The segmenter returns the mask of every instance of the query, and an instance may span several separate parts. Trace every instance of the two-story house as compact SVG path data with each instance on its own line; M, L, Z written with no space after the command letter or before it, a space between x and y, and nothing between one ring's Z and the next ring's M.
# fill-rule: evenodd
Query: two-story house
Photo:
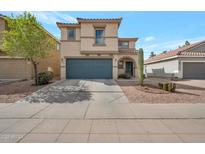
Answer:
M57 22L57 26L61 29L61 44L60 48L61 56L61 79L117 79L120 74L130 74L133 78L137 77L137 52L135 48L135 44L138 39L136 38L118 38L118 31L122 18L106 19L97 19L77 18L78 23L63 23Z
M33 65L28 61L21 57L11 57L6 54L2 46L3 31L8 29L7 23L5 19L6 16L0 14L0 67L0 79L29 79L33 77L34 76L34 72ZM47 71L49 67L50 68L53 70L55 76L59 76L60 74L60 53L58 48L57 48L52 51L51 51L48 53L50 54L43 58L38 58L37 60L39 63L38 68L38 72L40 72ZM42 26L42 28L48 35L50 37L55 40L55 41L58 47L60 43L58 39L57 39L45 29Z

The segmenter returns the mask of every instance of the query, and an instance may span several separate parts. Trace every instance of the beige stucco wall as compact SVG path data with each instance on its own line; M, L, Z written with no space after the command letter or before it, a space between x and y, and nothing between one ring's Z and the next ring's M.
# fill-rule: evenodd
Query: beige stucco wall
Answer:
M133 48L131 49L135 48L135 41L129 41L129 48Z
M31 78L31 64L27 61L23 59L18 59L14 58L16 59L10 58L0 58L0 66L4 66L5 67L0 67L0 79L26 79Z
M134 73L135 78L138 78L137 67L137 62L138 58L137 54L128 55L126 54L116 54L115 56L114 54L113 61L113 78L116 79L117 79L119 74L121 74L125 70L123 69L118 69L118 64L119 60L124 59L132 59L134 63L133 62L134 69L135 70L133 70L135 74Z
M8 56L2 56L0 59L0 66L4 66L2 67L0 67L0 79L29 79L33 77L34 75L33 65L31 64L32 63L21 58L8 58ZM48 66L52 68L54 72L54 76L56 77L60 76L60 55L59 51L55 50L49 54L49 55L44 58L40 58L36 59L39 63L38 68L38 72L43 72L48 70Z
M0 56L2 56L0 59L0 66L4 66L5 67L0 67L0 78L11 79L28 79L34 76L33 73L34 75L33 67L31 63L23 59L15 58L6 58L9 57L5 54L0 52ZM53 69L55 77L60 75L60 51L56 49L49 53L49 55L44 58L39 58L35 59L39 62L38 68L38 72L40 72L47 71L49 66L50 67ZM6 28L6 21L0 18L0 42L2 38L2 36L1 32ZM1 42L0 44L0 50L1 48Z
M116 23L81 23L81 37L94 37L95 35L95 27L101 27L105 28L105 37L117 37L118 35L118 24Z
M59 77L60 75L60 51L56 50L52 50L54 51L51 51L49 55L43 58L38 58L39 65L38 66L38 72L44 72L48 70L48 67L51 67L53 71L55 77ZM31 71L33 72L33 70ZM33 73L31 74L33 75Z
M81 23L81 51L87 51L91 52L100 51L118 52L118 38L117 40L118 24L116 23L107 23L105 26L105 23L100 24L90 23ZM95 46L95 27L101 27L102 25L105 29L105 46Z
M114 53L118 52L118 39L116 38L105 38L105 46L97 46L93 45L95 44L95 38L81 38L81 50L82 52L87 51L91 53L94 53L99 51L106 52L110 52Z
M81 30L80 28L76 28L76 40L74 41L68 41L67 38L67 28L61 28L61 37L60 54L60 73L61 79L65 79L66 77L66 58L73 57L84 56L82 55L81 56L80 50L80 34Z
M67 28L63 27L61 29L61 41L60 54L61 52L60 65L61 79L66 79L66 59L69 58L91 58L93 59L98 58L96 59L105 58L111 58L113 61L113 79L117 79L119 74L118 69L118 60L121 58L125 57L129 57L135 60L135 64L136 64L137 64L137 55L135 54L128 54L130 55L123 54L119 54L118 43L118 24L116 23L81 23L81 26L76 29L76 40L72 41L71 40L67 40ZM106 46L95 46L95 27L104 27L105 29L105 42ZM135 48L135 43L136 42L132 41L128 44L130 48ZM135 65L135 76L137 77L137 66ZM84 51L88 51L89 52L84 52Z
M80 50L80 42L70 42L64 41L61 43L60 52L61 53L60 60L60 73L61 79L65 79L66 77L66 58L77 57L83 56L85 55L81 55Z
M67 40L67 28L63 27L65 28L61 28L61 40ZM80 29L78 26L76 29L75 37L76 35L76 40L80 40Z

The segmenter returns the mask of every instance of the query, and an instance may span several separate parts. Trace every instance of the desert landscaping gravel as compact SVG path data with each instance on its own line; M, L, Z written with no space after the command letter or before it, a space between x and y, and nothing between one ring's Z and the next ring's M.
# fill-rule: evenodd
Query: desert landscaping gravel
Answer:
M45 85L43 86L34 86L33 84L34 82L30 80L28 81L18 81L4 84L0 84L0 103L13 103L22 98L42 88L43 87L45 87Z
M171 81L160 79L150 79L146 81L145 80L145 85L146 86L142 87L136 82L135 81L129 82L118 81L118 83L121 87L123 91L131 103L205 103L205 88L196 87L188 85L183 85L176 82L177 87L176 92L173 93L164 91L157 88L157 84L160 82L169 82Z

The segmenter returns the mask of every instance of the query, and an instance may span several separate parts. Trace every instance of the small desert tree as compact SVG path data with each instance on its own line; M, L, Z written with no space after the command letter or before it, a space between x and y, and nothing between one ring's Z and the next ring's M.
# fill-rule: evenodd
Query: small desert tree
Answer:
M153 52L151 52L149 57L151 58L157 55L152 51Z
M36 17L31 14L32 13L25 12L24 14L14 17L15 16L9 17L4 17L7 22L8 26L8 30L3 32L3 47L6 53L11 56L14 57L20 57L24 58L32 63L34 70L35 83L37 86L38 82L38 80L37 73L38 75L37 67L39 62L37 60L38 58L42 58L48 55L51 50L55 48L55 41L51 38L49 37L47 32L45 31L37 20Z
M140 85L143 86L144 76L144 53L142 48L140 48L138 54L138 76Z
M185 41L185 46L189 46L190 44L190 42L189 41Z

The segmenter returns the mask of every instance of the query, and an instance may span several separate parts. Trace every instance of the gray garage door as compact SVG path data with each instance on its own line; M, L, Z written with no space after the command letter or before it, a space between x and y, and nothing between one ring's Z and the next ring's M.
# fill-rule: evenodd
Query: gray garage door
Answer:
M205 63L183 63L183 78L188 79L205 79Z
M67 59L66 62L66 78L69 79L111 79L112 77L112 59Z

